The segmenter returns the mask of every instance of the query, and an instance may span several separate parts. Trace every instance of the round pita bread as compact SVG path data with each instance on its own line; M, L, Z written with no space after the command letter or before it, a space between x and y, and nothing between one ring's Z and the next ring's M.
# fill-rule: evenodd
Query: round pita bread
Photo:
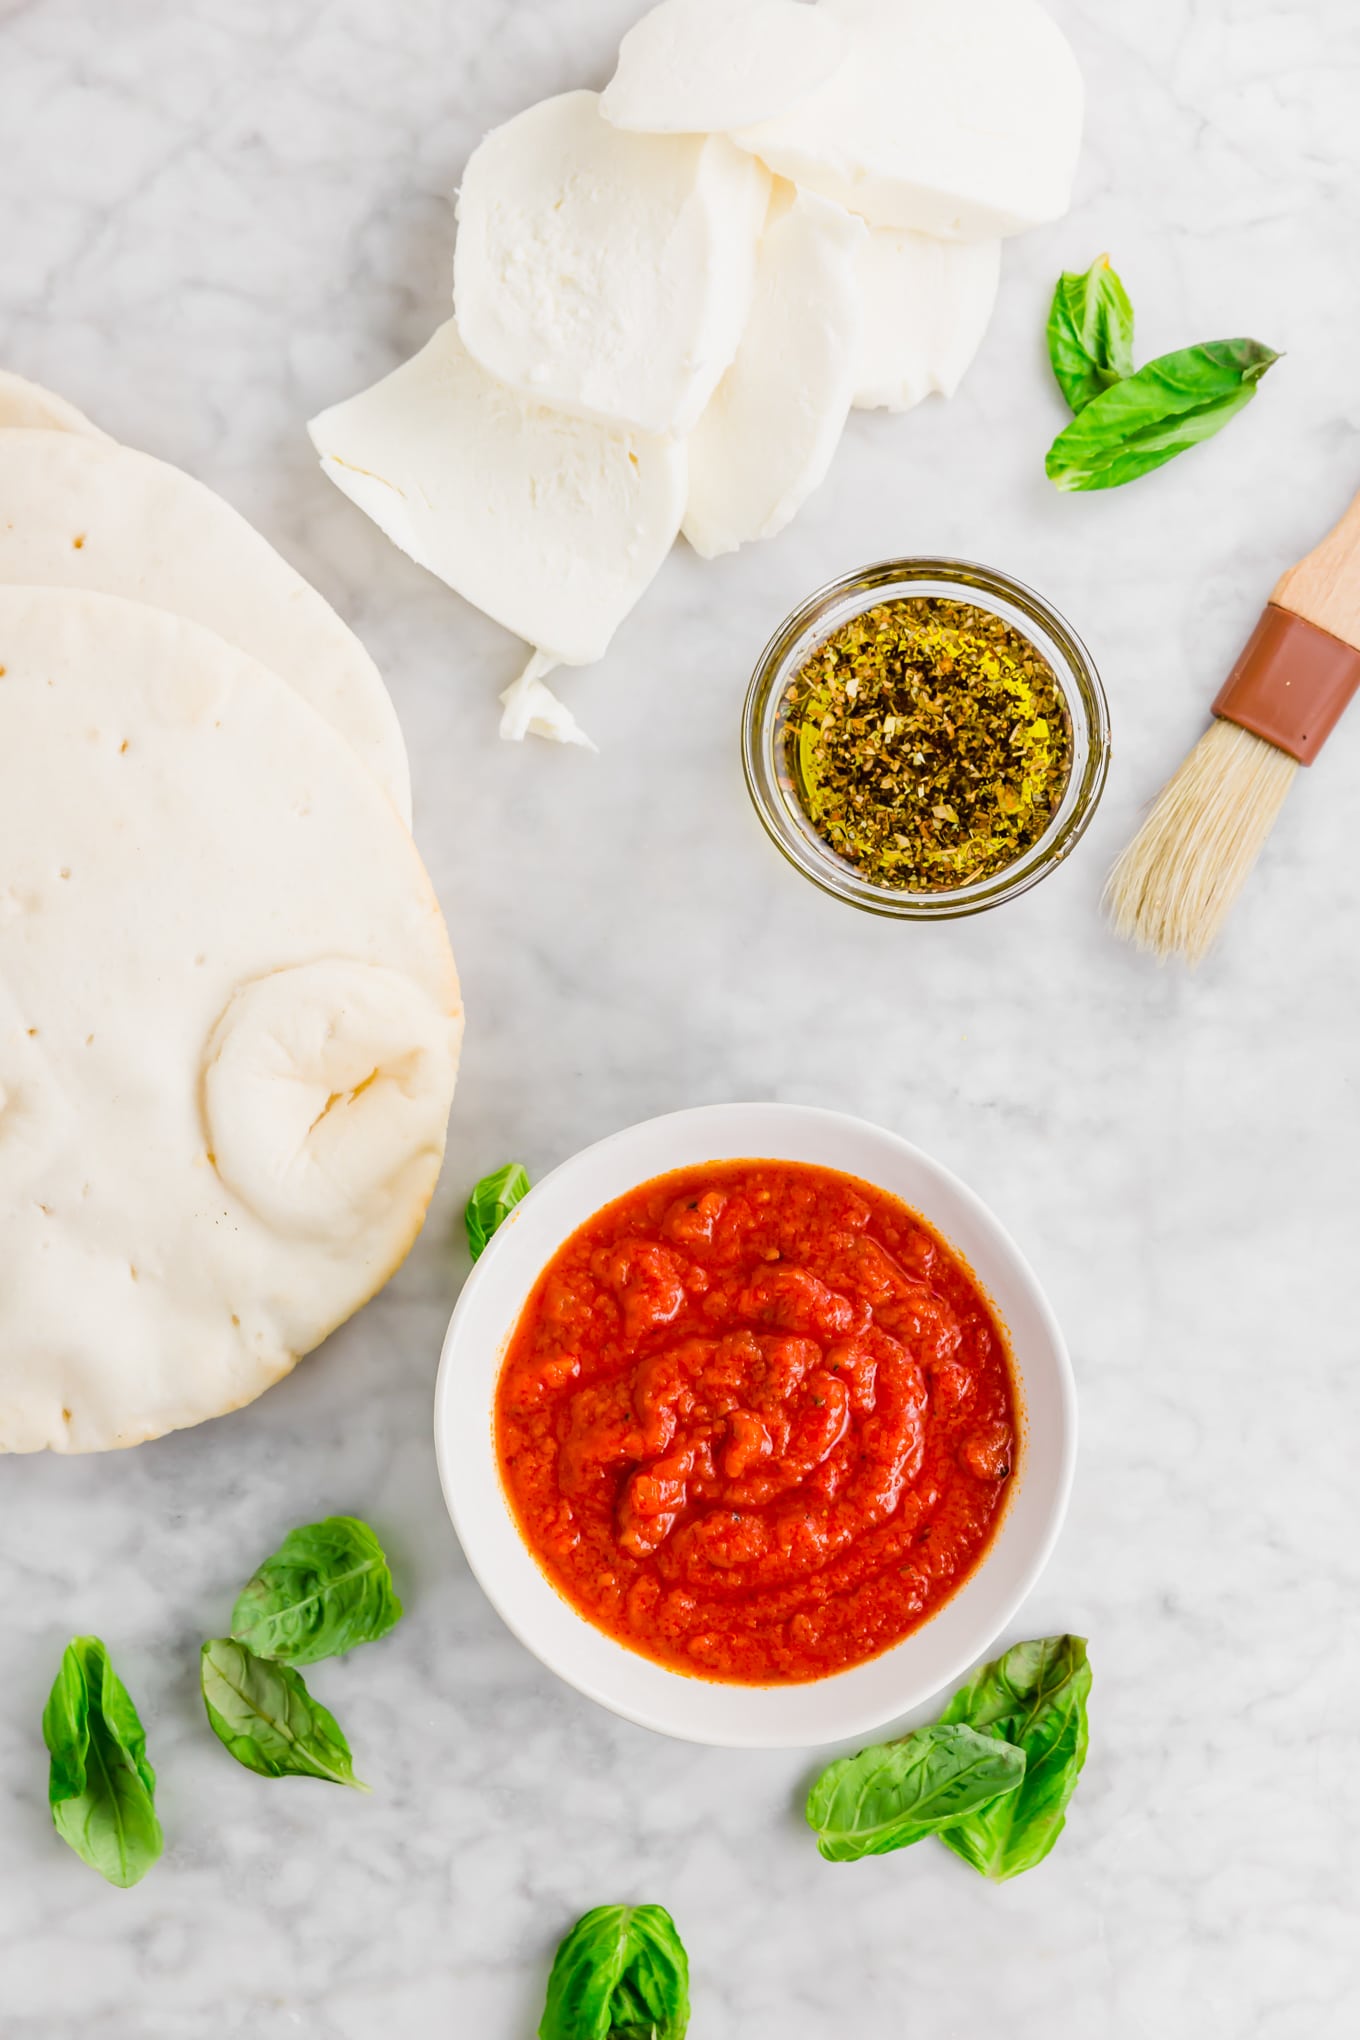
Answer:
M410 819L409 769L399 723L384 683L364 648L320 595L231 506L187 473L115 441L69 432L14 428L0 431L0 584L61 586L133 598L205 626L271 668L331 724L384 785L405 821Z
M400 1264L420 1227L440 1166L462 1025L456 974L438 904L410 839L385 794L336 733L273 673L200 627L140 603L61 590L0 588L0 1449L85 1451L132 1444L248 1403L358 1308Z
M0 370L0 429L12 427L42 429L69 432L102 439L107 436L66 399L9 371Z

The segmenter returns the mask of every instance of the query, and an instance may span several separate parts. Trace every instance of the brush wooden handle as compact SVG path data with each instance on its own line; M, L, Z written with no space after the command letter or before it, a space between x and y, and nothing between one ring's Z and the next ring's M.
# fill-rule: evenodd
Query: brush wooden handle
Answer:
M1301 617L1355 649L1360 650L1360 495L1322 542L1281 577L1272 594L1272 603Z
M1266 610L1213 706L1215 714L1253 732L1304 764L1311 764L1360 685L1360 500L1359 496L1325 539L1279 579Z

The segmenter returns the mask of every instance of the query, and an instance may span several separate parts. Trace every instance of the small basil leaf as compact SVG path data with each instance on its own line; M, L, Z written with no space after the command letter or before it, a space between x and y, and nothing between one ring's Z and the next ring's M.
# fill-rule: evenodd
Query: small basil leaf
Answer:
M467 1203L464 1216L465 1226L472 1259L477 1260L492 1236L513 1208L527 1193L531 1186L527 1173L520 1163L509 1163L481 1179L475 1186Z
M1123 285L1104 254L1084 273L1063 272L1055 289L1047 327L1048 351L1055 376L1074 414L1116 382L1132 374L1133 308Z
M1279 355L1254 340L1238 339L1190 347L1160 357L1088 402L1054 442L1046 458L1046 474L1063 490L1081 491L1116 487L1152 471L1182 452L1216 433L1253 398L1257 383Z
M311 1664L384 1636L402 1616L402 1606L394 1591L385 1553L370 1527L359 1519L341 1516L293 1529L271 1557L262 1563L239 1596L232 1614L231 1635L259 1657L297 1665Z
M1026 1769L1018 1791L977 1809L962 1822L941 1831L940 1839L984 1875L1000 1882L1033 1867L1049 1853L1063 1828L1068 1807L1086 1757L1089 1738L1086 1705L1092 1679L1084 1638L1062 1635L1018 1644L981 1670L952 1699L942 1718L947 1722L962 1722L1025 1750Z
M538 2040L683 2040L689 2021L687 1954L669 1912L657 1905L606 1905L587 1912L561 1941L552 1966Z
M112 1666L105 1645L96 1637L77 1637L68 1644L43 1714L43 1737L50 1755L49 1797L55 1830L82 1859L118 1888L134 1886L160 1857L164 1837L154 1807L155 1774L146 1754L146 1737L135 1706Z
M288 1666L262 1660L232 1638L206 1641L201 1652L201 1684L209 1722L223 1744L241 1764L265 1777L309 1776L368 1791L353 1775L351 1751L332 1714L310 1695L300 1675Z
M965 1725L935 1725L916 1730L900 1741L878 1745L829 1764L814 1783L807 1802L806 1819L817 1834L819 1851L828 1861L847 1861L893 1852L957 1822L974 1808L1018 1789L1026 1769L1023 1751Z

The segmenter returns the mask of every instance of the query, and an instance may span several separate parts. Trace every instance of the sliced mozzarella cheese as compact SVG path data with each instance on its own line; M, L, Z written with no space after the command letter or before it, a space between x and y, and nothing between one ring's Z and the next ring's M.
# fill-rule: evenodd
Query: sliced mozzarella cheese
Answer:
M838 24L824 10L793 0L662 0L623 37L616 72L601 98L601 112L618 127L649 132L720 133L774 117L803 99L832 76L846 53L846 39Z
M863 329L855 399L855 408L906 411L931 392L952 396L981 343L995 303L1000 273L1000 241L948 242L908 230L872 229L859 251L856 264L863 308Z
M749 307L757 242L768 199L769 176L723 136L640 135L617 129L599 115L599 95L578 90L533 106L486 137L467 165L459 200L454 289L457 323L466 350L489 374L541 403L661 436L689 432L735 352Z
M690 442L690 493L683 529L693 549L710 558L781 531L824 477L838 443L853 396L860 349L861 317L854 262L868 231L860 220L824 199L778 189L761 249L752 313L736 359L721 383Z
M536 650L520 675L499 697L504 707L498 733L505 741L522 742L526 735L533 734L555 742L597 751L598 747L582 728L569 708L545 684L545 675L554 670L559 662L550 656Z
M1068 206L1083 122L1083 86L1070 45L1038 0L820 0L851 40L847 60L823 89L776 119L743 130L736 138L778 173L853 208L876 225L912 228L949 238L970 239L1012 234L1060 216Z
M686 463L683 445L569 416L523 398L487 375L468 354L449 320L417 355L363 393L322 413L308 426L326 474L404 551L501 624L566 664L586 664L602 655L615 629L651 581L676 536L685 501Z
M0 370L0 428L19 427L65 431L98 438L107 436L66 399L9 371Z

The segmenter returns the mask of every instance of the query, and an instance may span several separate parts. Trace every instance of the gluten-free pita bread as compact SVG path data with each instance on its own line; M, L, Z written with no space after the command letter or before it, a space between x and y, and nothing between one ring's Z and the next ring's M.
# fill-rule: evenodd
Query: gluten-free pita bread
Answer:
M106 437L77 407L55 393L10 371L0 370L0 429L13 427L43 429L74 433L100 439Z
M377 781L335 731L275 674L198 625L144 604L67 590L0 588L0 1450L93 1450L131 1444L240 1406L275 1381L388 1279L417 1235L439 1169L462 1029L457 980L439 907L411 840Z
M325 717L384 785L405 821L410 819L409 767L395 710L380 675L362 645L315 589L229 504L182 470L109 439L63 430L0 429L0 585L53 585L129 597L202 624L268 666Z

